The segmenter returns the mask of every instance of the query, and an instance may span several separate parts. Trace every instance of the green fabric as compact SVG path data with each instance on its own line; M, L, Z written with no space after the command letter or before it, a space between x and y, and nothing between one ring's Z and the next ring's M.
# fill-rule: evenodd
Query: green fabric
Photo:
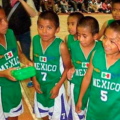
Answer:
M107 26L108 26L113 22L116 20L112 19L107 21Z
M70 48L71 43L75 41L74 37L75 36L70 34L68 35L67 44L68 50L71 51Z
M120 63L120 59L118 60L112 65L108 68L106 66L106 56L104 50L100 50L96 51L93 57L93 66L94 68L92 78L91 88L89 104L88 108L87 117L88 119L86 120L90 120L89 118L93 118L91 120L120 120L120 113L119 115L120 109L120 66L119 68Z
M16 107L20 104L21 98L21 90L20 85L18 81L14 82L4 77L0 77L0 81L1 93L3 109L3 111L9 113L12 108ZM0 58L0 71L2 71L9 68L14 67L18 67L20 66L20 62L19 62L17 46L16 40L12 30L8 29L5 35L6 39L6 48L4 48L0 43L0 56L4 56Z
M76 70L72 78L71 83L75 84L74 95L75 104L77 104L77 103L79 96L79 92L81 87L82 81L88 67L91 56L94 50L98 49L102 49L102 42L100 41L96 41L94 48L91 50L87 58L85 58L85 56L81 48L80 43L79 41L76 41L72 43L71 48L71 54L72 62ZM89 95L90 88L89 87L83 98L83 100L82 109L84 110L87 104L88 99Z
M21 91L20 85L19 82L16 82L15 85L10 86L6 87L1 87L1 91L2 101L3 111L7 113L9 113L11 109L15 108L16 107L20 104L22 96Z
M45 51L46 52L43 52L41 43L41 39L39 35L36 35L33 39L33 53L34 63L36 70L36 77L38 81L41 86L41 90L43 91L43 94L37 94L37 100L42 104L43 104L44 107L50 107L54 105L54 99L51 99L50 96L51 96L50 93L51 90L60 79L61 77L60 64L61 66L60 59L61 55L60 54L60 45L62 41L60 38L55 38L55 39L48 47Z
M12 30L8 29L6 35L5 33L6 41L6 45L7 49L5 49L0 43L0 56L4 56L0 59L0 71L2 71L9 68L14 67L19 67L20 65L19 59L18 56L17 44L15 38L15 37ZM11 82L13 81L6 79L8 78L0 77L0 86L4 86L15 85L16 82Z

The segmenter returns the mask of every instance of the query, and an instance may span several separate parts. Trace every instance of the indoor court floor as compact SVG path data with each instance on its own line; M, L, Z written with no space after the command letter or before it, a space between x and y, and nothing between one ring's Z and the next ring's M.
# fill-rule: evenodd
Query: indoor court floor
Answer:
M28 89L27 84L29 80L26 80L21 82L23 97L24 108L24 112L19 118L19 120L38 120L33 113L33 109L34 93L34 89L33 87L29 88ZM68 15L66 14L64 15L59 15L60 21L60 31L56 36L60 37L60 38L64 39L67 34L68 34L67 29L67 19ZM92 16L96 18L99 21L100 29L101 27L105 21L110 19L112 18L111 14L96 13L92 14L93 13L89 14L91 13L87 14L84 15L86 16ZM32 39L33 37L33 36L37 34L37 16L34 18L32 18L31 34ZM32 57L32 46L31 48L31 59ZM39 120L41 120L40 118Z

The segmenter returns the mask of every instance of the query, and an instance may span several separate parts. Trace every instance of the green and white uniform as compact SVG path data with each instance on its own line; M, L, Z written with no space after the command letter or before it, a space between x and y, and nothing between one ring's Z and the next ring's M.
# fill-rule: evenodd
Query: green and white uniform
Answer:
M77 41L74 39L74 35L69 34L67 40L67 46L70 53L71 55L71 49L70 51L71 48L70 47L72 42ZM70 92L70 83L71 82L67 81L67 94L69 97L71 93Z
M21 90L20 85L18 81L14 82L4 77L0 77L0 81L1 93L3 109L6 119L8 117L12 117L20 115L23 111L23 109L21 97ZM19 62L17 46L16 40L12 30L8 29L6 34L5 35L6 43L6 47L2 46L2 44L0 44L0 71L2 71L12 67L18 67L20 66L20 62Z
M102 48L102 43L101 41L97 41L95 42L95 46L93 48L90 52L87 58L85 56L81 48L80 42L78 41L74 41L76 42L72 43L71 48L71 56L73 65L75 68L75 73L73 75L71 82L71 95L70 99L71 98L69 102L70 106L69 117L70 120L77 120L81 119L80 120L84 119L85 109L86 108L89 95L90 88L89 87L85 94L83 98L82 105L82 110L81 114L78 115L75 111L75 106L77 103L79 96L79 94L83 78L84 77L89 64L90 59L92 54L94 50Z
M107 64L106 55L104 50L100 51L96 51L93 57L92 63L94 68L92 77L91 86L90 98L89 101L87 115L87 120L120 120L120 66L119 68L120 63L120 59L119 59L112 65L108 68L107 69Z
M70 47L72 42L74 42L75 41L74 36L74 35L69 34L67 40L67 46L69 51L72 51L70 50L71 48Z
M57 83L58 83L61 78L61 77L63 70L63 64L61 60L60 45L62 41L60 38L55 38L55 40L47 47L45 51L44 52L42 47L41 40L41 39L39 35L36 35L33 39L33 47L34 63L36 70L37 74L36 75L37 81L39 82L41 89L41 91L44 93L40 94L36 93L35 98L34 108L36 116L39 118L46 117L44 116L49 116L49 119L56 120L67 120L67 114L66 110L67 104L65 96L65 92L64 85L60 88L58 97L57 97L54 99L49 98L51 97L51 96L50 92L55 85Z

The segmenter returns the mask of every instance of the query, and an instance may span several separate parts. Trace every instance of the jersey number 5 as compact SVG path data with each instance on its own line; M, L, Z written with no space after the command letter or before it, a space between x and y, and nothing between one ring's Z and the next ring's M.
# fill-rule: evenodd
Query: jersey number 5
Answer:
M101 90L101 100L103 101L107 101L107 93L109 92Z
M41 75L43 75L42 81L46 81L47 73L43 72L41 72Z

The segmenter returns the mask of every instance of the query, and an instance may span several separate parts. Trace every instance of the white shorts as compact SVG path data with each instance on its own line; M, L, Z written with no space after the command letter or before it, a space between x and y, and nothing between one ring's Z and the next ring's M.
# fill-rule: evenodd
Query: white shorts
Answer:
M73 91L74 89L74 85L75 84L71 83L71 93L68 104L69 105L68 112L69 110L68 116L68 120L85 120L85 118L86 110L82 110L78 115L75 111L75 107L74 96Z
M5 117L3 111L1 98L1 86L0 89L0 120L5 120Z
M16 107L12 109L11 109L9 113L3 112L2 104L1 97L1 86L0 88L0 120L4 120L8 118L9 117L14 117L18 116L23 113L24 109L23 111L23 107L22 100L21 100L20 104Z
M20 104L16 107L12 109L11 109L9 113L4 112L5 118L11 117L15 117L21 115L22 114L24 110L22 100L21 100Z
M37 98L36 94L35 92L34 107L34 112L37 118L42 118L46 116L49 116L49 119L52 120L68 120L68 106L66 98L65 90L64 85L62 85L59 91L59 93L57 97L55 98L55 102L53 107L49 108L48 107L44 107L41 103L38 102L36 98Z

